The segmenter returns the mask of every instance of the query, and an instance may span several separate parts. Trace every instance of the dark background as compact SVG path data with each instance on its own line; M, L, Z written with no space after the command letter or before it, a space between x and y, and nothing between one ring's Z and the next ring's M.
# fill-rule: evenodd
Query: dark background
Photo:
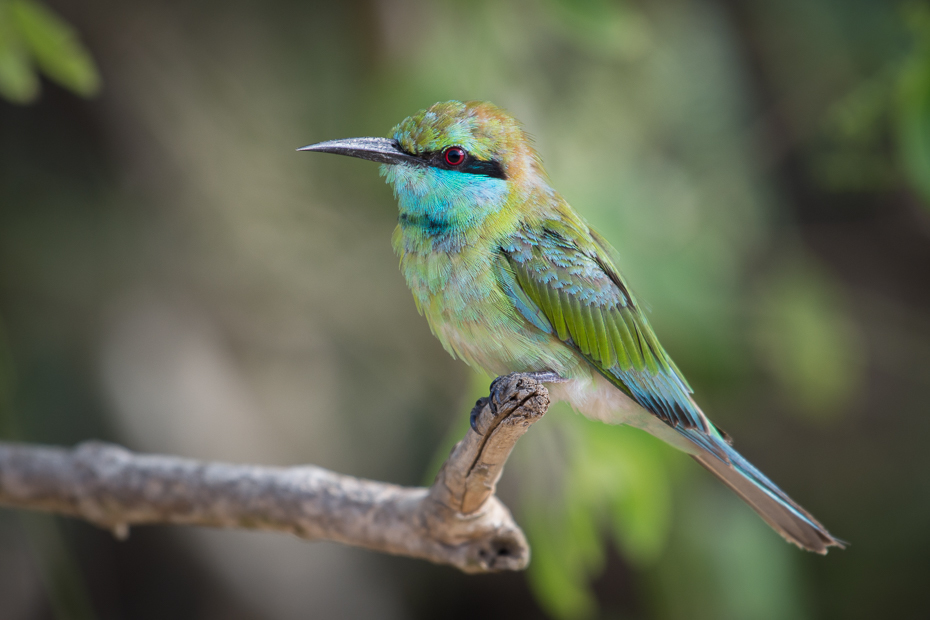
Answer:
M851 546L820 558L786 545L742 503L687 459L638 432L595 424L557 406L519 445L503 481L502 495L530 536L534 560L527 574L468 577L444 567L277 535L155 527L134 529L126 542L77 521L0 509L0 618L649 618L714 619L922 617L930 606L930 406L930 11L925 4L858 0L733 0L440 2L153 2L0 0L0 437L66 445L94 437L139 450L267 464L314 463L337 471L405 484L423 484L465 426L469 405L489 383L446 355L414 308L389 246L397 208L372 163L293 152L304 144L341 137L384 136L402 118L441 99L490 99L520 118L535 139L555 187L619 249L632 287L650 304L658 335L691 382L705 411L734 437L740 450ZM75 29L75 40L44 35L42 18ZM30 22L27 4L55 11Z

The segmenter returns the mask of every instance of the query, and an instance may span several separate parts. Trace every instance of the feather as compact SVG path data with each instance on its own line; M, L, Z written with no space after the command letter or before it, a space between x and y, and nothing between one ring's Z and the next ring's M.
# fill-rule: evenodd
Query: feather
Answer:
M809 513L794 501L728 444L723 437L701 434L693 430L682 433L700 447L700 451L692 457L734 491L785 539L801 548L824 555L832 545L844 549L847 543L834 537Z

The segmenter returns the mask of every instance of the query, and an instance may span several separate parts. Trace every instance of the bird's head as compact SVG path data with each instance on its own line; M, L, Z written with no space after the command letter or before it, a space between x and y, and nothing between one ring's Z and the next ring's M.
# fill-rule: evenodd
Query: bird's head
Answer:
M463 229L484 220L488 214L502 210L511 197L542 180L544 176L538 157L527 136L517 121L504 111L491 103L449 101L436 104L407 118L393 129L391 138L357 138L324 142L298 149L347 155L383 163L381 173L393 187L398 198L402 218L425 218L432 227L452 226Z

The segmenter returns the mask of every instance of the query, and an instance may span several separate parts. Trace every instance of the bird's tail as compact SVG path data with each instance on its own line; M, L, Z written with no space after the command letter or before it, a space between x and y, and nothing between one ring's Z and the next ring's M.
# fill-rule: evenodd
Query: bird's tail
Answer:
M728 444L722 435L704 433L697 429L682 429L678 427L678 431L701 449L691 456L705 468L714 474L741 497L775 530L788 541L801 548L821 554L826 554L829 547L834 546L844 548L847 543L834 537L809 513L786 494Z

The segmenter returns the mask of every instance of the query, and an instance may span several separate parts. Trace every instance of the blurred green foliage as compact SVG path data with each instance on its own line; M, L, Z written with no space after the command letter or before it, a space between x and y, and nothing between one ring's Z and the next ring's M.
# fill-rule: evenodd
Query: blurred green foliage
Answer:
M837 191L879 191L895 187L901 177L923 198L922 205L930 204L930 7L920 1L899 6L902 24L906 29L906 45L904 51L891 57L870 75L853 85L845 96L838 98L824 117L822 146L811 162L817 178L824 186Z
M697 620L740 620L749 618L763 620L798 619L817 617L810 604L807 586L798 565L797 551L759 526L754 514L742 509L737 498L722 489L715 489L702 497L692 491L683 493L683 510L688 516L689 523L674 534L669 544L669 554L657 572L662 594L656 604L659 617L686 618Z
M859 393L864 377L864 354L859 337L833 280L820 269L808 263L802 263L780 270L763 288L758 300L756 341L761 355L788 398L791 410L810 416L838 415L849 408L852 399Z
M46 6L34 0L0 0L0 95L15 103L29 103L37 98L40 90L38 72L42 72L45 76L76 94L86 97L96 95L100 87L100 77L90 54L81 43L74 29Z
M613 539L626 560L639 569L652 567L661 555L666 544L672 519L671 490L668 459L673 457L669 448L628 428L610 426L575 417L565 405L555 405L549 413L548 443L562 445L567 460L557 471L547 470L544 482L534 481L528 475L522 508L527 533L532 543L533 558L530 570L530 580L540 601L557 618L591 617L598 606L588 584L603 570L607 552L606 540ZM545 454L552 456L554 450L548 449Z
M912 48L900 71L896 105L896 135L905 170L911 184L922 194L924 204L930 204L930 8L924 3L914 3L906 8L905 16L912 35Z

